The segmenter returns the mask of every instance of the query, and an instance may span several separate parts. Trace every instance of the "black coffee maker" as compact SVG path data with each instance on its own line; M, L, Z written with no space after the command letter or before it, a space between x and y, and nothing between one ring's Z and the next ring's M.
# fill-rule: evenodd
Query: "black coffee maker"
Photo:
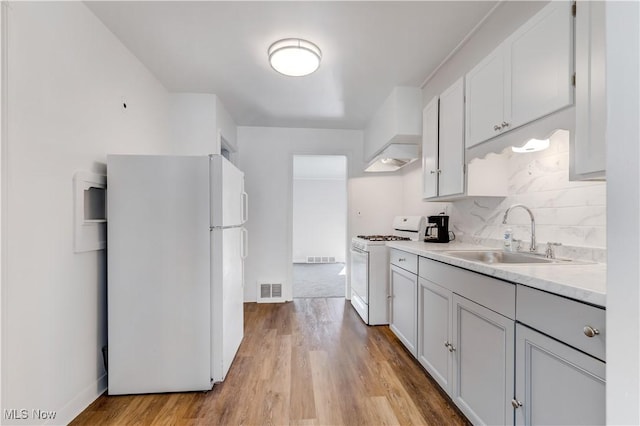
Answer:
M426 242L439 243L447 243L450 241L449 224L449 216L443 215L438 215L434 216L428 216L428 220L425 238L424 241Z

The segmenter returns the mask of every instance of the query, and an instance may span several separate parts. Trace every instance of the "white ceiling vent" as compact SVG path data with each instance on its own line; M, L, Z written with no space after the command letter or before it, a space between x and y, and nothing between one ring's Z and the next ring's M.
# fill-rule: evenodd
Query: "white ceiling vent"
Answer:
M283 295L283 285L280 283L258 283L258 303L280 303L285 302Z

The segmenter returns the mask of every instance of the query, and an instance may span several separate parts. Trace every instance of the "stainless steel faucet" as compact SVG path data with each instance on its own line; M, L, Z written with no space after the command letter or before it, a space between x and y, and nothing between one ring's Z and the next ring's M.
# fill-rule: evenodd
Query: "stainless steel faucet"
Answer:
M502 223L505 224L507 223L507 218L511 210L518 207L525 209L528 213L530 217L531 221L531 242L529 250L531 252L536 252L537 248L536 246L535 227L535 220L532 211L528 208L522 204L516 204L509 207L505 212Z

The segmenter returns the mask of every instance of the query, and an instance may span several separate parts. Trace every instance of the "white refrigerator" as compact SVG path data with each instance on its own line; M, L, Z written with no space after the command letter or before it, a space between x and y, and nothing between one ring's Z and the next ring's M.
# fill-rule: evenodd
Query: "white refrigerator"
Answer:
M243 225L247 219L247 195L244 190L244 174L221 155L197 156L108 155L107 159L108 267L108 391L110 395L210 390L215 382L223 381L243 338L243 264L247 254L247 234Z

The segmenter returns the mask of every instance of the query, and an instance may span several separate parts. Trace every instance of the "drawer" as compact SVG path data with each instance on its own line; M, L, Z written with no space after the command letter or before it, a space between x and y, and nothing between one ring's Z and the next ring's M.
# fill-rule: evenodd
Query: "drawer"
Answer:
M606 339L605 318L605 310L600 308L518 284L516 299L516 319L520 322L529 326L567 344L585 352L601 360L606 361L605 344ZM590 331L587 327L599 332L589 338Z
M390 249L390 263L413 273L417 275L418 267L418 255L402 251L395 249Z
M516 285L461 268L426 258L420 256L419 263L419 276L423 278L475 302L513 320L515 319L516 297Z

